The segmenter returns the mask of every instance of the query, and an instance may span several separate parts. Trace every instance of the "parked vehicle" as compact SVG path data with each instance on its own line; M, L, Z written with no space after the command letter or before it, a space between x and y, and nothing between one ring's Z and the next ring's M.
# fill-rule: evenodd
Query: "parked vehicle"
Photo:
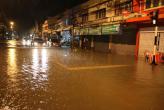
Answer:
M54 35L48 38L48 44L51 46L60 46L60 37L56 35Z
M155 55L155 64L164 63L164 53L160 52L157 52ZM153 53L149 51L145 51L144 55L145 59L145 61L151 64L153 63L153 58L154 60Z
M42 38L36 37L38 38L34 38L31 43L33 46L45 46L46 44Z

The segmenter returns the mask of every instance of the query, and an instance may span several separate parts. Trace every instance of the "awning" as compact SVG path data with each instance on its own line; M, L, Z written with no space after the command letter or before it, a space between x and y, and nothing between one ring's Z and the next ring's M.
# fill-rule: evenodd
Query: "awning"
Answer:
M59 32L63 30L63 29L64 28L60 28L55 31Z
M129 23L134 22L142 22L150 20L150 17L147 16L145 17L132 18L128 19L125 21Z
M140 17L127 19L126 22L130 23L133 22L143 22L151 20L150 19L150 17L148 16L144 16L146 17ZM159 17L159 19L164 19L164 14L160 14Z
M65 31L69 30L74 26L68 26L62 29Z
M56 34L56 30L52 30L52 34Z

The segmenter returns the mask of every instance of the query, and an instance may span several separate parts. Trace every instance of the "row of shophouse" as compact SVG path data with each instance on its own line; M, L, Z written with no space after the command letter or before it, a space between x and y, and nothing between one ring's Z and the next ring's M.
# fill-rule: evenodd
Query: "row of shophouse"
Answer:
M14 38L14 36L12 36L17 34L16 31L12 31L9 27L11 27L7 24L9 24L7 19L4 13L0 10L0 40L10 40Z
M6 32L5 31L7 28L6 24L5 26L5 21L2 15L2 12L0 10L0 40L3 39L5 39L5 34Z
M155 30L154 26L150 17L150 13L158 9L158 34L160 37L159 44L159 48L158 46L160 52L164 52L164 0L89 0L89 1L75 7L57 15L53 17L49 17L44 23L42 27L42 34L45 38L53 34L72 37L75 41L78 40L78 46L83 48L84 47L89 49L93 49L96 51L109 52L118 54L122 54L139 56L143 56L145 50L151 51L153 50L154 42Z

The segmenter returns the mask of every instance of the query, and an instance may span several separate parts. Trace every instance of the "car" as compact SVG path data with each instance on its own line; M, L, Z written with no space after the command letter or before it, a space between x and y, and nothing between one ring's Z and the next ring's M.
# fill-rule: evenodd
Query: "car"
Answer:
M31 40L29 39L23 39L22 44L25 46L30 46L31 44Z
M35 38L33 39L31 44L34 46L46 46L46 44L43 39L38 37L39 38Z
M60 40L59 36L55 35L57 36L52 36L48 38L48 42L50 46L54 46L52 45L56 46L60 46Z
M60 42L61 47L64 47L62 46L66 47L65 46L68 47L71 45L71 39L69 37L68 39L62 38Z

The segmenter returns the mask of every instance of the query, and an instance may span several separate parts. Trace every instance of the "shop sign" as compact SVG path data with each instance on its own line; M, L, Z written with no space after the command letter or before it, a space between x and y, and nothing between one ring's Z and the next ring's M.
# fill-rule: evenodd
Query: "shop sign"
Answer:
M74 28L74 35L80 35L80 28Z
M116 24L118 25L108 25L102 26L102 33L103 35L114 34L119 34L120 32L120 24Z
M101 35L101 27L91 27L93 28L89 28L89 35Z
M90 28L82 28L80 31L80 35L88 35L89 29Z

